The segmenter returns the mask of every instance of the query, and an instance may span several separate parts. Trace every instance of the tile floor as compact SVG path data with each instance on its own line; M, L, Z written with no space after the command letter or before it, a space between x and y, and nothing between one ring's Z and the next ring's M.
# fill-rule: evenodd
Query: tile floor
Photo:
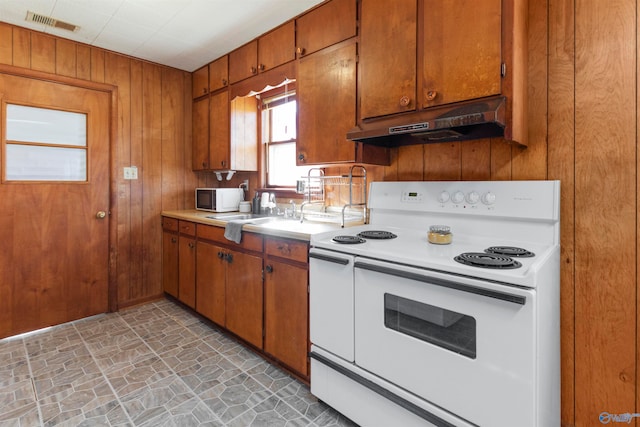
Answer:
M313 397L306 386L173 302L162 300L119 312L97 316L62 325L29 335L0 340L0 426L238 426L356 426L352 422Z

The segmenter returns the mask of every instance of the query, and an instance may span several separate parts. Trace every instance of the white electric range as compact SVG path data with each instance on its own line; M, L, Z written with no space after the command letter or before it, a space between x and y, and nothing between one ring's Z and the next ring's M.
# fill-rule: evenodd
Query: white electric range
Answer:
M559 225L560 185L558 181L519 181L457 182L373 182L369 194L369 224L311 236L310 279L311 392L361 425L511 426L559 426ZM451 232L441 234L449 244L429 243L428 230L433 226L447 226Z

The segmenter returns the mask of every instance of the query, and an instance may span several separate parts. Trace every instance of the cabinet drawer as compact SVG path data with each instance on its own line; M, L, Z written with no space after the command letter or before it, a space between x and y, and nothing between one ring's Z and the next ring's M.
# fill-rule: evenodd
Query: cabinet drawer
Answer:
M179 226L179 230L178 231L182 234L191 236L195 236L196 234L196 230L195 223L187 221L180 220L178 226Z
M285 239L269 238L266 240L265 251L267 255L279 257L305 263L308 263L308 242Z
M173 218L163 217L162 218L162 224L163 230L177 232L178 230L178 220Z
M259 234L244 232L242 234L242 239L240 244L236 244L235 242L229 240L224 237L224 227L210 226L201 224L197 224L197 235L199 239L209 240L235 247L253 251L262 252L262 238Z

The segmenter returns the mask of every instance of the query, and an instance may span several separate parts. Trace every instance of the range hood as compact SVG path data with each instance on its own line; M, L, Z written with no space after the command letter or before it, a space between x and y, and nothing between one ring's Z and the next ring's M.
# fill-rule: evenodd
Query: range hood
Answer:
M358 126L347 133L347 139L358 142L387 147L394 147L406 145L459 141L493 137L503 137L506 124L505 114L506 104L506 98L501 96L458 104L439 107L367 121Z

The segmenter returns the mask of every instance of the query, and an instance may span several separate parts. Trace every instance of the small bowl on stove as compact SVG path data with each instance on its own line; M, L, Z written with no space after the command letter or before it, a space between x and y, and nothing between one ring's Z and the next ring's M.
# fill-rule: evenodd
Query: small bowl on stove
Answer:
M429 243L434 244L442 245L451 244L452 240L453 235L452 235L450 227L445 225L433 225L429 227L428 238Z

